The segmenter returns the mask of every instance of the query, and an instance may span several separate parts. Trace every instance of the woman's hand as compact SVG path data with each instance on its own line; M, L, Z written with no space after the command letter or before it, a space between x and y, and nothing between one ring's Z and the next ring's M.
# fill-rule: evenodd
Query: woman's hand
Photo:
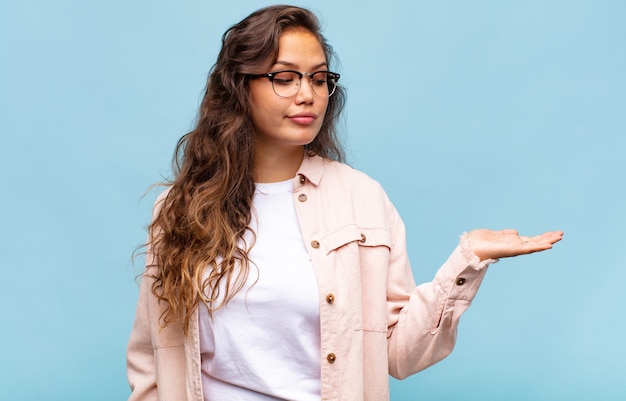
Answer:
M552 248L553 244L561 240L564 232L558 231L547 232L533 237L519 236L517 231L511 229L496 231L485 229L476 229L469 232L468 242L470 250L482 260L510 257L542 251Z

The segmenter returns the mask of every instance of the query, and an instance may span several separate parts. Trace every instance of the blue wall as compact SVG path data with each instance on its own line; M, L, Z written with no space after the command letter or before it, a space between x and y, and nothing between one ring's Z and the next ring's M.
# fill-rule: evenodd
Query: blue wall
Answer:
M322 0L298 3L317 11L342 62L338 69L350 95L345 124L350 163L381 181L405 219L416 280L427 282L455 245L459 234L476 227L516 228L526 235L554 229L565 230L565 240L548 253L504 260L492 267L472 308L463 317L456 351L444 361L404 382L392 381L392 400L610 400L626 398L625 297L626 151L626 3L621 1L373 1L345 2ZM125 374L125 347L134 313L141 259L132 264L131 253L144 239L155 191L142 198L149 186L167 174L176 140L191 128L209 67L214 63L222 31L268 1L211 2L26 0L0 3L0 170L3 176L0 215L0 400L123 400L129 395Z

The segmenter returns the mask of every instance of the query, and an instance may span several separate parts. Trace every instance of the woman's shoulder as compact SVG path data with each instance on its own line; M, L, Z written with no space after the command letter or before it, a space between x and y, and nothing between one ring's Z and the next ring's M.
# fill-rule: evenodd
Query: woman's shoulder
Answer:
M375 190L384 191L380 183L366 173L350 165L345 163L327 159L322 159L324 166L324 178L336 182L345 187L353 189L362 188L369 190Z
M371 205L378 204L385 204L389 203L388 196L380 183L364 172L344 163L316 156L308 156L304 160L299 174L303 175L311 182L315 185L316 191L327 194L334 199L337 204L344 202L351 204L364 202Z
M358 217L359 226L378 226L388 224L385 222L395 221L395 217L390 219L390 216L396 216L397 212L382 185L376 180L364 172L344 163L321 158L316 161L323 167L323 173L316 188L323 194L320 199L331 200L335 211L334 218L344 210L346 215Z
M172 185L163 183L164 184L154 184L154 188L155 193L157 189L160 189L160 193L159 191L153 204L153 218L163 206L172 188Z

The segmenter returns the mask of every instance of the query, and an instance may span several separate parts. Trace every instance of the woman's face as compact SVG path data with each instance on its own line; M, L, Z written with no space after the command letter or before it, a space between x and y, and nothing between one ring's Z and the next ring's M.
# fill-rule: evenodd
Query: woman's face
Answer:
M255 79L249 82L251 102L252 118L255 128L257 146L261 146L268 150L287 151L299 148L313 141L319 132L323 122L328 103L328 98L314 95L311 85L311 80L307 77L302 77L299 91L291 97L280 97L274 92L271 81L267 78ZM309 31L302 28L292 28L283 32L279 40L279 49L276 63L266 72L274 72L282 70L293 70L305 73L328 69L326 59L321 45L317 38Z

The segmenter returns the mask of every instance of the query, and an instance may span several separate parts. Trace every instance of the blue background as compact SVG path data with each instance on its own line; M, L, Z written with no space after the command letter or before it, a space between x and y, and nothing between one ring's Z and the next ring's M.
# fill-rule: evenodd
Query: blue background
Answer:
M340 56L339 72L349 95L345 126L349 162L381 182L405 219L416 280L428 281L458 241L458 234L476 227L516 228L526 235L560 228L566 238L550 252L501 261L492 267L472 308L463 316L456 349L449 358L408 380L391 382L392 400L626 400L625 284L626 126L626 1L375 1L343 2L326 0L296 3L310 7L321 16L326 35ZM133 264L130 254L144 239L155 191L142 198L149 186L168 174L175 141L192 127L208 70L216 58L223 30L269 1L87 1L2 0L0 7L0 163L3 180L0 214L0 400L124 400L129 393L125 375L125 346L134 315L141 258Z

